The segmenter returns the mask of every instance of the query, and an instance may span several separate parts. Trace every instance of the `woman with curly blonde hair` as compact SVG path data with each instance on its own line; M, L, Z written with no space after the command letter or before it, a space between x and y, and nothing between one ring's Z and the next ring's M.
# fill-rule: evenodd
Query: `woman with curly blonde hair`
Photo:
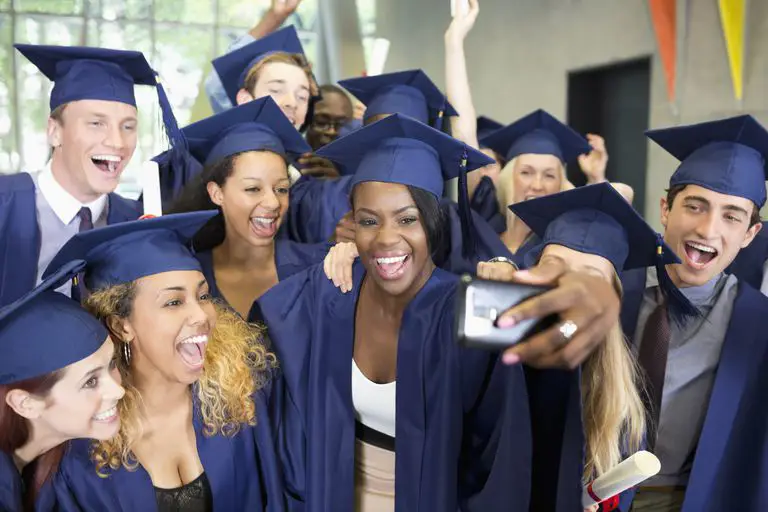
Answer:
M118 408L122 421L118 434L112 440L75 442L64 458L53 482L57 500L66 507L73 502L78 510L263 510L282 509L282 491L266 413L266 389L275 358L263 345L259 330L212 300L198 261L187 247L189 240L215 212L198 212L137 221L77 234L55 257L51 268L72 260L86 260L84 284L90 293L84 302L85 308L105 323L117 347L117 365L126 393Z

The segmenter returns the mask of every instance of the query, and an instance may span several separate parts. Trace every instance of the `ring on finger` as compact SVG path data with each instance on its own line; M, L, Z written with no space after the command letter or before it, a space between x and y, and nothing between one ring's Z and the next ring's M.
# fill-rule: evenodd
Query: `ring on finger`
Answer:
M559 331L566 343L571 340L578 330L578 326L574 322L570 320L566 320L559 326Z

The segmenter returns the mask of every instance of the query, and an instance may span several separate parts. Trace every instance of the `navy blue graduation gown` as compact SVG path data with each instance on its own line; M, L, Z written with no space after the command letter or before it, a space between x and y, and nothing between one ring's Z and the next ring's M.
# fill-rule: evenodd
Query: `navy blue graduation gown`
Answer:
M478 213L471 211L471 217L474 245L474 249L469 256L465 256L462 250L464 243L461 226L461 220L456 203L448 199L444 199L439 203L446 222L445 233L445 252L434 258L436 264L442 269L455 274L461 274L466 273L475 274L478 262L487 261L495 257L503 256L512 258L507 248L498 235Z
M737 276L741 282L745 282L754 288L759 290L762 285L764 270L764 265L768 258L768 222L763 222L763 227L749 246L739 251L738 255L726 271Z
M0 450L0 512L16 512L22 510L23 489L23 485L21 477L14 463L11 455Z
M749 511L768 510L768 371L768 298L747 284L739 282L732 315L727 330L716 375L689 480L682 512L697 512L731 510ZM635 331L645 286L646 273L642 270L623 274L624 296L621 315L624 333L631 341ZM628 511L634 493L627 493L622 500L622 510Z
M495 440L485 437L494 430L505 398L495 388L494 369L498 358L492 353L462 348L456 344L453 324L456 277L438 268L404 312L397 346L396 511L457 511L462 503L468 510L475 503L486 505L503 502L494 499L493 491L503 488L512 499L503 503L511 510L527 509L529 482L525 477L530 466L530 436L526 405L522 406L521 430L508 432L504 464L517 469L516 473L499 474L494 487L484 481L495 462ZM286 488L293 509L342 512L354 510L354 471L355 419L351 393L351 377L356 305L365 270L359 263L353 267L354 291L342 295L325 276L321 266L311 268L274 287L258 301L283 372L274 390L272 415L278 447L278 455L286 469Z
M273 437L268 417L266 393L258 391L255 395L257 427L245 427L234 437L219 435L208 437L204 435L200 413L196 406L193 418L198 454L211 488L214 510L221 511L285 511L282 477L279 462L275 456ZM149 475L143 466L132 472L122 467L105 478L98 477L89 453L91 445L91 440L79 440L72 442L62 461L59 471L52 480L51 491L55 494L58 510L87 512L94 511L134 511L151 512L157 510L155 491Z
M170 149L151 159L158 164L159 172L159 179L161 194L161 201L163 206L163 210L169 210L186 186L194 177L202 172L203 166L190 153L184 156L185 160L182 165L176 164L182 169L177 169L171 161L172 154ZM139 200L141 201L144 195Z
M292 185L290 191L290 199L285 229L286 229L288 238L296 242L314 244L328 241L334 234L336 226L341 219L351 208L349 197L352 181L352 176L344 176L334 179L320 179L305 175Z
M35 286L37 277L37 268L41 243L36 206L36 190L32 176L27 173L0 176L0 306L9 304L20 297ZM142 213L141 206L136 202L112 193L108 195L108 225L137 219Z
M585 441L583 433L581 394L581 370L537 369L525 366L507 368L503 377L507 379L507 395L511 396L519 385L515 380L520 377L513 372L519 371L524 375L530 418L532 438L532 455L530 503L530 511L544 510L562 512L581 510L582 481ZM502 421L498 422L503 438L515 430L508 426L519 421L520 410L507 400ZM499 450L495 471L501 473L501 485L494 495L509 491L503 488L504 476L515 468L508 458L510 453ZM521 248L528 246L527 251L537 243L538 239L534 234ZM519 250L513 259L519 262L520 268L527 268Z
M471 208L481 216L491 227L496 233L501 234L506 230L506 219L500 210L495 187L492 180L487 176L483 176L478 184L470 201Z
M303 244L284 239L275 240L275 262L277 270L278 281L283 281L297 273L323 261L331 246L327 243L313 244ZM214 297L226 301L216 283L211 250L196 252L195 256L200 263L205 277L208 283L210 292Z

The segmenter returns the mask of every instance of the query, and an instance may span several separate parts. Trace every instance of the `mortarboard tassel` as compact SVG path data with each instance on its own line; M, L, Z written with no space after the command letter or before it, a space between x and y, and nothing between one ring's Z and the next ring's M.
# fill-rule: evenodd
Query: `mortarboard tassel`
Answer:
M466 171L468 154L465 146L460 165L460 171L458 177L458 207L461 224L462 238L462 256L465 258L470 258L474 256L476 247L472 230L470 203L468 195L467 173Z
M655 261L655 265L657 272L659 287L667 301L667 308L670 318L679 325L684 325L689 319L701 316L701 311L691 303L673 282L666 271L663 255L663 239L661 235L657 233L657 247Z
M171 105L160 79L159 75L156 74L156 88L165 132L171 147L169 151L168 158L172 169L177 169L182 170L187 168L188 162L188 145L186 139L181 131L172 110Z

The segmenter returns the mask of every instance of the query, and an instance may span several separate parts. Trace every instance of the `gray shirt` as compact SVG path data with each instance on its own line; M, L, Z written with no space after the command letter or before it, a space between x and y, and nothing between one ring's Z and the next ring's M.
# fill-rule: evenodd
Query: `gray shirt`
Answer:
M655 455L661 460L661 471L657 476L646 481L645 485L659 486L686 485L692 468L693 460L707 411L722 348L738 289L736 276L721 274L699 287L682 288L681 292L703 312L702 317L691 321L681 327L672 322L670 326L670 340ZM648 269L646 287L635 333L635 346L639 348L645 325L652 311L657 305L656 291L659 286L655 269Z
M91 209L94 227L104 227L107 223L108 211L108 198L104 196L89 204L83 205L61 188L52 176L49 165L42 172L32 176L36 189L36 206L38 226L40 231L40 250L38 262L37 285L41 282L43 273L54 257L69 239L78 233L81 221L77 214L81 206L85 206ZM57 291L69 295L71 286L67 283L63 285Z

